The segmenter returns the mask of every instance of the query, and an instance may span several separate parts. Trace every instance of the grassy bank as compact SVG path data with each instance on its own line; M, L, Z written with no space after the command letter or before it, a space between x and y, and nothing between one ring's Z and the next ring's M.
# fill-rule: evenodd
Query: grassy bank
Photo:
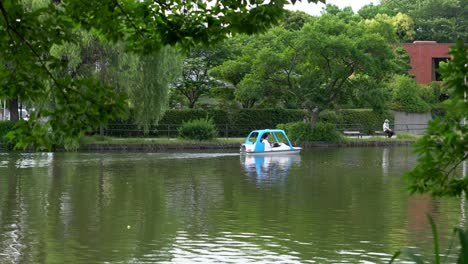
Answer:
M110 137L94 136L89 136L91 137L86 137L81 140L79 144L189 144L204 143L208 143L208 141L200 141L177 138L125 138ZM217 143L221 144L226 143L240 143L245 140L242 138L218 138L212 141L209 141L209 143Z
M244 138L218 138L212 141L200 141L177 138L122 138L112 137L94 136L90 136L82 139L80 143L83 144L187 144L208 143L225 144L242 143L244 140ZM360 138L350 137L344 137L340 143L347 143L370 142L381 141L385 142L412 141L416 141L420 136L412 134L406 133L399 133L395 138L389 138L381 136L373 136Z

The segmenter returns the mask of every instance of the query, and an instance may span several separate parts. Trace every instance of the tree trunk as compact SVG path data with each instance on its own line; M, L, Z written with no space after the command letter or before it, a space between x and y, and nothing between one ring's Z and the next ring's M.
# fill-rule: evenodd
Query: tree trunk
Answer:
M17 121L19 120L18 103L18 98L11 98L13 99L9 99L9 103L10 119L12 121Z
M316 126L314 125L318 122L319 118L320 110L317 106L316 108L310 110L311 116L310 120L310 124L312 128Z

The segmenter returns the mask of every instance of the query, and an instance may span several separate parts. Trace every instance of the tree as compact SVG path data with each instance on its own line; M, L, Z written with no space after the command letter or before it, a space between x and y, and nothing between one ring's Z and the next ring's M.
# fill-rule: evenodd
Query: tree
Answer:
M55 1L35 10L26 9L19 1L11 0L0 1L0 56L3 62L0 66L0 97L19 98L24 101L43 102L48 98L54 101L55 109L37 109L28 122L22 121L18 123L16 133L11 134L19 139L17 147L25 147L31 145L50 147L54 138L78 139L93 126L98 126L111 118L119 117L125 110L124 98L119 95L110 87L92 77L73 78L69 75L55 76L53 72L66 72L69 63L50 55L51 47L65 43L77 43L79 39L74 29L78 27L86 31L93 31L113 42L122 41L128 50L141 54L148 54L159 50L168 45L177 45L186 49L197 43L210 44L221 40L232 34L261 32L278 22L284 11L285 0L265 1L256 1L253 5L248 1L237 1L219 0L210 5L202 1L167 1L163 3L151 1L117 1L113 0L91 1L65 0L61 3Z
M391 109L404 112L419 113L430 112L430 107L419 95L422 89L422 85L419 84L414 80L407 76L395 75L388 85L392 93Z
M301 50L297 42L298 31L290 31L281 27L277 27L260 36L252 37L246 39L242 38L234 40L243 43L240 55L211 70L210 74L215 77L228 82L238 89L243 90L235 92L237 100L246 108L257 106L268 107L282 106L289 108L296 108L300 106L300 98L296 95L297 89L297 79L296 70L301 61ZM253 91L246 91L251 88Z
M373 5L364 6L359 12L361 16L367 19L374 18L379 14L385 14L393 17L400 13L408 15L413 20L414 24L413 29L414 33L414 37L405 39L405 41L420 40L433 40L442 43L450 43L460 39L466 42L468 38L468 23L466 18L467 14L466 5L463 0L421 0L417 1L407 0L382 0L380 5L375 6Z
M300 11L287 11L284 18L281 23L284 28L288 30L295 31L300 30L303 26L308 20L311 16L308 14L304 12Z
M216 45L218 46L208 47L198 46L192 49L183 62L182 73L181 77L175 82L174 89L188 100L188 108L194 108L197 101L212 88L217 84L213 78L209 76L208 71L212 68L220 64L229 57L229 53L224 45Z
M468 191L468 177L462 175L461 165L468 160L468 127L466 123L466 119L468 115L468 104L466 99L466 95L468 88L467 83L468 69L467 65L468 59L467 46L460 41L449 51L452 56L452 60L447 64L442 65L441 70L444 79L443 83L449 90L450 99L444 102L443 106L446 111L445 117L435 119L430 122L425 134L422 138L418 140L415 146L415 150L419 155L417 166L410 172L405 174L410 184L409 188L412 193L429 193L435 196L458 196Z
M162 117L167 106L169 95L170 84L179 76L182 65L182 60L176 49L172 47L167 46L157 52L140 57L139 62L139 70L138 81L134 86L130 87L130 96L133 107L135 117L135 121L137 125L143 128L145 135L149 132L150 125L157 123Z
M373 32L371 28L367 27L364 21L355 22L347 24L336 16L325 14L312 23L305 25L300 33L301 48L305 53L304 63L300 67L300 79L301 95L306 102L306 107L311 110L315 117L322 109L332 109L349 100L358 75L366 75L378 82L383 82L394 71L390 61L393 57L392 50L384 38Z

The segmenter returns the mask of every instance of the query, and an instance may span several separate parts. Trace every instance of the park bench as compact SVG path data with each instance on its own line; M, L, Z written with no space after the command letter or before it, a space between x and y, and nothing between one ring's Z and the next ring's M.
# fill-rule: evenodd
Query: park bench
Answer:
M355 136L359 138L362 138L362 133L361 131L353 130L355 131L348 130L344 130L343 133L346 136Z
M387 135L384 131L378 130L379 131L374 131L374 135L377 136L382 136L386 137Z

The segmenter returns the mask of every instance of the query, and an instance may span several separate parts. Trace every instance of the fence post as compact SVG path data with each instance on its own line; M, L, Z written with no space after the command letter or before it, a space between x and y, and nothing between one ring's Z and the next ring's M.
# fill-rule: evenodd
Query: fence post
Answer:
M228 137L228 126L229 125L225 124L225 134L226 140Z

